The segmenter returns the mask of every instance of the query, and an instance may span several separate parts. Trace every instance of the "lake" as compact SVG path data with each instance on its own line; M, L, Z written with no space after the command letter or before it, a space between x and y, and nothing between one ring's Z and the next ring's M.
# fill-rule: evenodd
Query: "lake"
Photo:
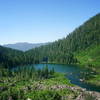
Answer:
M100 92L100 87L97 87L93 85L88 84L84 82L85 77L89 77L88 76L90 77L91 74L95 74L95 73L87 69L78 67L79 66L71 65L57 64L36 64L32 65L28 65L25 67L29 67L29 68L34 66L36 69L41 69L46 66L48 66L48 68L49 70L53 68L54 68L55 72L65 73L65 77L69 79L71 83L79 86L83 88L86 88L87 90L96 91Z

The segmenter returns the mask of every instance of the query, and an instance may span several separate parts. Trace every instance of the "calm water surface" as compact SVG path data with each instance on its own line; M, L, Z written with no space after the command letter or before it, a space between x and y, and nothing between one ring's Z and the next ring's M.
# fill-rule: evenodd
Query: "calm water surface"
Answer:
M54 68L56 72L66 73L65 74L67 79L68 78L71 82L72 83L79 86L83 88L86 88L87 90L98 91L100 92L100 87L97 87L83 82L82 80L84 80L84 78L86 75L87 73L87 75L91 73L92 72L88 70L83 68L77 67L79 66L71 65L57 64L47 64L48 68L50 69ZM45 64L36 64L33 66L37 69L41 69L45 66L47 65ZM85 76L84 74L85 72Z
M86 77L86 76L91 74L91 71L86 69L82 68L79 67L74 65L70 65L56 64L35 64L33 65L29 65L25 67L29 67L29 68L34 66L36 69L41 69L46 66L48 66L48 69L50 69L54 68L55 72L65 73L66 78L68 78L72 84L78 85L79 86L83 88L86 88L87 90L96 91L100 92L100 87L98 87L85 83L84 83L83 79L84 81L84 77ZM93 75L93 72L92 73Z

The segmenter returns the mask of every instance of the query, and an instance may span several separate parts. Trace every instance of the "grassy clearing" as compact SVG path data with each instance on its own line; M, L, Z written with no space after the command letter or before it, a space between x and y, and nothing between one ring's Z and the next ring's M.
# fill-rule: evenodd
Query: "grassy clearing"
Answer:
M97 46L92 46L82 51L75 53L75 55L79 62L79 64L88 66L92 67L96 67L100 68L100 45L95 45Z
M84 66L82 67L87 67L91 69L97 73L96 75L92 75L94 76L89 79L85 81L87 82L94 85L100 86L100 45L96 45L95 47L94 45L90 47L85 50L78 53L75 53L76 57L78 60L80 65Z

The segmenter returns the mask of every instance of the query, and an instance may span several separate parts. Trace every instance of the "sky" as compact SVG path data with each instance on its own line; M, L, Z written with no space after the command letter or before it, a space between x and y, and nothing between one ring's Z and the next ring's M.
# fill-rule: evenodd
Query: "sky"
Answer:
M50 42L51 42L61 38L65 37L76 28L82 24L87 20L98 13L100 13L100 0L0 0L0 44L7 44L19 42L39 43Z

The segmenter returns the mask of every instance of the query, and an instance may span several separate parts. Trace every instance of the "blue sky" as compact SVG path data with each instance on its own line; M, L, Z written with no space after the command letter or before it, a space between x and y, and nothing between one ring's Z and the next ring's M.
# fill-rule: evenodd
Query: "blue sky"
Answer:
M64 37L71 32L77 27L83 23L91 17L97 14L98 13L100 13L100 0L0 0L0 44L4 44L20 42L38 43L43 42L50 42Z

